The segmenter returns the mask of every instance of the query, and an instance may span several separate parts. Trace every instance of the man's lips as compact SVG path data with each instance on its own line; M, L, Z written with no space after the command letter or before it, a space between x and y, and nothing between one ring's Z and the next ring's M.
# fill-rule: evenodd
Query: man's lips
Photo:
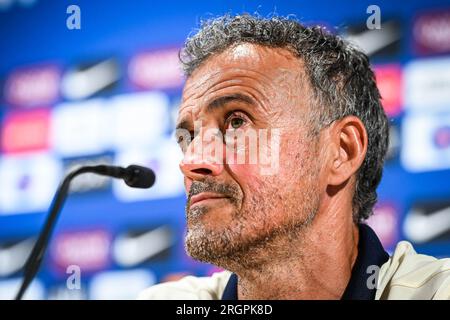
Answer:
M207 192L202 192L202 193L192 196L190 200L190 206L206 200L221 199L225 199L230 197L228 197L220 194Z

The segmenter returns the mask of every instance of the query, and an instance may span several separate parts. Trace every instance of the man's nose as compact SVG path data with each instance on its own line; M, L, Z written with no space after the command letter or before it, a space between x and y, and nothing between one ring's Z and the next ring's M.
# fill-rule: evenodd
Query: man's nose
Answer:
M179 165L181 170L185 177L195 180L200 180L208 176L217 176L221 174L224 168L223 159L224 146L222 144L210 142L211 143L206 143L199 141L192 141ZM202 146L198 146L200 142Z

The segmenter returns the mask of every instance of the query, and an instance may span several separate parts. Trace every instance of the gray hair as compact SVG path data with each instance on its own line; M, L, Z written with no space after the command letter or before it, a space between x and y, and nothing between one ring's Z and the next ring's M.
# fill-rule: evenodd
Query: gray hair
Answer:
M307 27L292 18L278 17L264 18L247 14L235 16L227 15L202 22L200 30L186 41L184 48L180 52L180 58L187 78L206 60L211 56L219 53L234 45L241 43L252 43L268 47L289 49L297 58L304 60L307 77L313 90L315 108L318 112L314 120L316 133L334 121L350 115L356 116L364 123L368 136L368 147L365 159L357 173L355 191L353 198L353 215L355 222L361 222L369 217L377 200L376 189L381 179L384 160L388 144L389 134L387 117L381 105L379 92L376 85L374 74L370 67L368 57L349 43L319 27Z

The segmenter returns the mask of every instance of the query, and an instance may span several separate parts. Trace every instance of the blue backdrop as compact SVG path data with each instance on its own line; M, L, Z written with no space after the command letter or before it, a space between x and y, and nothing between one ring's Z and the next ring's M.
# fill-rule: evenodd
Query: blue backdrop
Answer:
M154 283L177 278L185 274L207 275L217 269L213 266L197 263L185 255L183 246L185 197L177 164L180 156L171 136L183 80L177 68L177 50L202 19L226 13L257 12L264 17L274 12L281 15L293 14L307 24L320 24L356 42L367 51L375 68L385 108L391 120L391 142L375 215L368 221L376 230L387 250L403 239L413 242L418 252L440 256L450 256L450 2L437 0L400 2L377 1L381 19L381 30L369 30L367 25L369 1L171 1L90 1L13 0L0 2L0 139L0 298L9 298L17 287L21 267L44 220L46 211L60 179L74 166L91 163L127 164L135 162L150 166L157 172L158 183L149 193L130 190L117 181L88 176L77 180L60 218L42 269L28 294L29 298L55 299L72 298L133 298L139 290ZM70 5L77 5L80 11L81 29L68 29L67 20L72 14L66 12Z

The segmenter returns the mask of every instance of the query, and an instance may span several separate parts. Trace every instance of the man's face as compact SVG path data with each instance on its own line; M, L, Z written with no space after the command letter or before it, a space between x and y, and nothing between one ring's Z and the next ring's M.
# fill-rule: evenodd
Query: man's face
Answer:
M178 139L185 154L180 166L185 177L184 181L188 199L186 207L187 224L186 249L193 258L227 267L231 261L251 264L249 252L257 247L261 248L276 238L297 232L311 220L318 209L321 187L318 138L310 138L310 98L312 94L304 72L302 62L285 49L275 49L249 44L240 44L210 58L189 77L184 88L177 126L180 130L191 132L193 140L187 144L186 137ZM258 137L256 147L248 140L243 144L236 143L236 137L211 140L211 132L216 132L219 137L253 134ZM265 152L278 162L269 165L258 157L257 162L250 160L256 149L258 156ZM235 160L239 155L244 156L240 161ZM265 135L267 139L260 139Z

